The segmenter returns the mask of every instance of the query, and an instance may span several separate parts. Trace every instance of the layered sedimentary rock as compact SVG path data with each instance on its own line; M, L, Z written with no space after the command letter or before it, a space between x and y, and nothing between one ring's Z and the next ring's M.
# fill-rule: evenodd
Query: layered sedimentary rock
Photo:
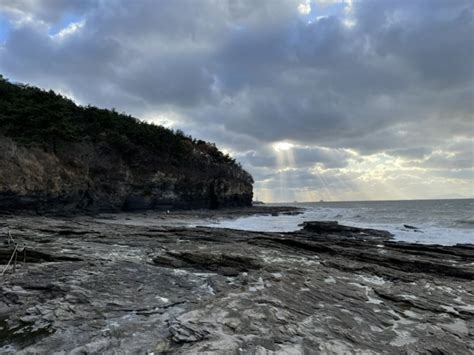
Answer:
M252 181L250 176L239 167L223 163L215 164L209 162L208 170L194 171L187 169L164 172L161 166L132 166L122 159L119 155L104 151L103 147L97 147L90 144L65 143L57 152L46 152L40 148L21 146L10 138L0 137L0 211L24 209L35 211L102 210L118 210L192 208L212 208L236 206L250 206L252 199Z
M170 354L468 354L474 352L474 250L472 245L434 246L392 242L387 232L341 226L334 223L307 223L301 231L289 233L266 233L207 228L188 228L168 226L159 214L137 217L110 215L105 218L80 217L63 219L38 217L5 217L0 226L0 238L4 238L0 263L5 264L12 249L6 242L7 225L21 248L15 274L11 269L3 276L0 291L0 352L23 354L69 353L74 354Z

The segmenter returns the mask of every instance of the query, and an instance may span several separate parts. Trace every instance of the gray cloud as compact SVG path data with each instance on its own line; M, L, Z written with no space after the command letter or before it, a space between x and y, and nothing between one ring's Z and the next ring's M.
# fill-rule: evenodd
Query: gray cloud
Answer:
M403 148L395 149L387 151L387 153L394 156L410 158L411 159L422 159L428 155L432 152L432 148L428 147L414 147L412 148Z
M13 1L7 0L0 0L0 11L4 12L15 20L24 20L30 17L46 23L54 23L60 21L65 15L74 14L82 14L95 7L96 1L92 0L17 0Z
M296 169L307 172L290 177L296 186L303 188L320 186L309 170L317 164L326 169L356 168L355 163L383 153L425 169L441 169L449 179L448 169L469 168L472 158L474 95L474 19L474 3L470 0L445 1L441 0L354 0L350 11L317 19L318 13L303 16L297 12L298 1L158 1L146 0L133 2L120 0L99 1L21 0L15 2L0 0L0 13L11 19L13 27L5 44L0 49L0 71L12 79L59 90L83 103L109 107L147 117L173 111L176 127L228 149L259 179L276 181L277 153L271 147L275 141L290 141L297 145L292 151ZM61 38L50 33L69 16L82 24ZM463 141L457 148L446 143ZM355 171L351 176L352 182L359 177ZM349 19L354 26L346 26Z
M468 151L466 152L455 153L449 152L436 152L432 154L426 159L422 161L419 165L423 167L439 169L472 169L474 166L474 153Z

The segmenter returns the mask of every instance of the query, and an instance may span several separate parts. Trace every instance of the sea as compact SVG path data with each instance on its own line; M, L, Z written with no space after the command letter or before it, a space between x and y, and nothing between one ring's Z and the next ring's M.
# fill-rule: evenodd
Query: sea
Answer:
M464 244L474 244L474 199L452 199L448 200L420 200L386 201L333 202L300 203L284 204L292 206L303 208L303 213L296 215L280 215L276 216L266 215L244 217L231 220L222 220L212 224L212 226L226 228L254 231L289 232L298 230L304 221L337 221L341 224L352 226L385 230L393 233L395 241L403 241L415 243L447 245Z

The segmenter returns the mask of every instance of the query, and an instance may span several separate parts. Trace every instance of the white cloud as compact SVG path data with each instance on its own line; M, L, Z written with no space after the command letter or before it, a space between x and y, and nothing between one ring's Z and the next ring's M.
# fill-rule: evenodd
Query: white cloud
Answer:
M311 12L311 5L309 0L308 0L304 3L300 3L297 8L300 14L303 15L309 15Z
M284 142L285 141L281 142L277 142L273 144L273 149L278 152L285 151L287 151L293 148L294 146L294 144L288 142Z
M85 21L83 20L84 21L70 23L67 27L64 28L56 34L51 36L52 38L62 40L72 35L73 35L82 28L84 27Z

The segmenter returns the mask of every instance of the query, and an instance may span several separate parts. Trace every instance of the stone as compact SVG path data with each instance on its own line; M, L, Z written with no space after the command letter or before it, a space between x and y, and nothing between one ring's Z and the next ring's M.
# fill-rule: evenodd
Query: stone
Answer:
M189 228L184 222L195 224L197 216L206 220L238 215L240 210L204 211L173 212L165 217L159 213L56 217L26 216L3 216L0 228L0 244L7 235L7 225L16 241L37 254L37 260L27 260L16 272L3 275L0 291L0 352L8 354L93 353L164 353L183 354L206 353L359 353L363 354L426 353L473 354L474 304L474 247L468 244L453 246L426 245L394 242L386 232L315 221L305 223L300 231L288 233L267 233L203 227ZM268 214L277 210L260 206L243 213Z

